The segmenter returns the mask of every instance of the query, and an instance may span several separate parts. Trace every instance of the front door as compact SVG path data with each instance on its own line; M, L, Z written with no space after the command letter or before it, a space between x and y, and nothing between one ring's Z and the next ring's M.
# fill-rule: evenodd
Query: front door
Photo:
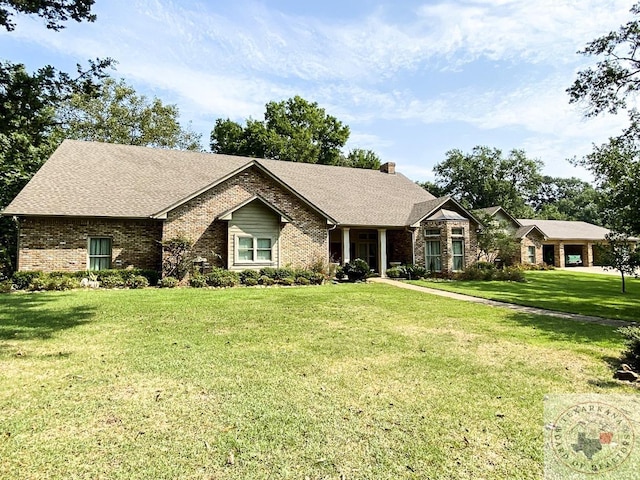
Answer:
M543 245L543 262L548 265L555 265L555 252L554 245Z
M370 268L377 271L378 269L378 243L377 232L366 231L356 232L356 242L352 244L351 259L359 258L367 262Z

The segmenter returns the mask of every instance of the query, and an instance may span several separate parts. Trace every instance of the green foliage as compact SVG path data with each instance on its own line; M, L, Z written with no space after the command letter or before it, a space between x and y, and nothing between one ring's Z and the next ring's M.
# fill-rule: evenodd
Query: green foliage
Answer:
M277 278L277 269L272 267L265 267L260 269L259 274L261 276L266 276L272 279L276 280Z
M636 372L640 372L640 327L636 326L629 326L625 327L622 327L617 330L625 338L626 351L623 352L624 360L630 364Z
M640 267L640 247L635 241L631 241L627 235L623 233L611 232L605 235L606 243L602 244L597 244L596 247L600 254L600 258L603 264L620 272L621 276L621 287L622 293L626 293L626 285L625 276L634 275Z
M312 285L321 285L325 282L326 278L326 277L323 273L317 272L312 272L309 279L308 279Z
M517 266L511 266L500 269L488 267L488 266L493 264L485 263L480 265L476 264L468 267L462 272L455 274L454 278L457 280L474 281L500 281L525 282L526 279L522 269Z
M258 280L258 282L260 285L269 286L273 285L275 282L275 280L273 278L266 275L261 275Z
M405 274L405 269L399 266L395 266L397 267L392 267L386 270L386 273L387 277L394 279L401 278L403 278Z
M507 223L503 221L497 221L489 215L479 212L477 216L484 226L477 236L479 258L484 258L487 262L492 263L499 259L504 264L511 265L520 251L520 243L514 239L513 234L509 231L509 227Z
M56 31L66 28L62 23L72 19L78 22L85 21L94 22L97 16L91 13L91 8L96 0L66 0L62 1L40 0L3 0L0 4L0 26L4 27L7 31L13 31L15 27L12 17L15 13L31 15L36 15L45 20L46 28Z
M300 276L295 279L295 280L298 285L304 285L302 286L309 285L310 285L311 282L310 281L307 277L301 276Z
M233 287L239 285L240 281L239 276L237 272L227 270L220 268L213 268L212 271L206 274L205 277L207 285L214 287Z
M355 168L371 169L378 170L381 165L381 161L377 154L371 150L368 150L357 148L350 151L345 159L340 165Z
M345 157L341 150L347 142L350 132L348 127L334 117L328 114L314 102L310 102L298 96L279 102L272 101L266 104L265 109L264 121L248 119L244 127L240 124L229 119L217 119L211 134L211 152L307 163L333 165L340 165L358 168L380 168L380 159L373 151L355 148Z
M1 281L0 284L0 293L10 293L13 289L13 284L11 280L7 279L8 280Z
M601 194L589 183L574 177L570 178L543 176L536 196L529 200L536 213L536 218L556 220L572 220L583 221L602 226L603 215Z
M163 270L164 277L170 276L175 277L180 280L185 277L192 267L192 254L191 249L193 244L191 240L183 236L177 236L162 242L162 248L164 253Z
M200 135L188 129L183 128L178 121L179 111L176 105L164 105L158 97L150 100L140 95L122 79L118 81L112 78L106 78L99 87L99 94L74 93L64 104L60 111L61 122L65 137L73 139L131 145L201 151Z
M207 286L207 282L205 276L201 274L194 274L190 276L189 281L189 285L194 288L203 288Z
M260 272L255 270L247 269L239 272L239 278L241 283L247 285L256 285L258 280L260 276ZM255 283L252 283L251 280L255 280Z
M427 277L430 274L436 272L430 272L424 267L420 265L407 264L407 265L402 266L404 273L404 277L405 277L411 280L414 279L419 279Z
M179 284L180 283L178 279L174 277L169 276L161 278L158 282L158 286L161 288L176 288Z
M345 264L342 269L344 273L351 282L366 280L369 276L371 272L369 266L365 260L357 258Z
M83 92L87 95L95 94L98 82L105 77L105 69L114 63L111 59L90 61L88 67L83 69L79 64L76 78L47 65L33 73L27 71L25 65L0 61L0 209L4 209L26 184L64 138L60 135L59 122L56 113L61 103L77 92ZM16 223L10 218L0 218L0 267L0 273L9 274L15 267L17 236Z
M144 276L140 275L136 275L132 277L125 283L128 288L135 289L145 288L149 286L149 282L147 278Z
M541 171L542 163L536 159L529 159L523 150L512 150L505 158L501 150L484 146L476 146L469 155L457 149L448 151L444 161L434 166L437 186L460 202L467 209L477 209L500 205L516 217L530 217L534 211L525 203L525 199L532 198L537 192L541 182Z
M280 284L286 286L291 286L295 284L295 278L293 277L286 277L279 280L279 282Z
M123 279L122 276L116 273L112 273L110 274L100 275L98 280L100 284L100 287L109 289L114 288L123 288L126 284L126 280Z
M254 286L258 285L259 279L259 278L248 277L243 281L244 285L249 286Z
M30 285L33 281L36 278L44 276L44 273L40 271L17 271L13 273L11 279L13 284L17 290L24 290L28 289Z
M109 269L100 271L56 272L44 273L40 271L19 271L14 273L11 280L17 290L62 290L79 287L81 278L96 279L102 288L140 288L156 284L159 275L157 271L141 269Z
M640 204L637 200L638 185L640 185L640 112L634 107L630 109L627 100L632 100L631 105L635 105L640 85L640 2L631 7L632 20L623 25L616 31L612 31L590 42L581 53L585 55L599 58L595 66L579 72L572 86L568 90L571 103L582 102L586 105L586 116L595 116L604 112L617 114L619 110L626 110L629 117L629 126L618 136L610 138L608 142L600 146L595 146L592 153L574 162L591 170L601 194L603 214L607 225L617 231L632 235L640 235Z

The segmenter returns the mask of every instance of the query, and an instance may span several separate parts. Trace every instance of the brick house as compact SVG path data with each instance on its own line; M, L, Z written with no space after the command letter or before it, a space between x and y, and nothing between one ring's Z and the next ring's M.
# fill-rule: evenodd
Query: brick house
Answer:
M237 270L266 267L305 267L318 260L345 262L360 257L383 276L389 266L402 263L426 264L431 270L445 272L458 270L475 261L480 222L450 197L436 198L395 170L393 162L383 165L380 171L101 143L65 140L2 214L14 217L19 226L18 270L72 271L135 267L160 270L163 263L161 242L179 236L191 239L196 262Z
M558 267L563 267L571 265L592 266L599 264L597 252L595 245L606 242L605 236L611 231L596 225L581 221L553 220L527 219L516 219L499 206L477 210L497 220L505 222L515 239L521 244L520 257L515 260L521 263L532 263L539 264L544 263Z

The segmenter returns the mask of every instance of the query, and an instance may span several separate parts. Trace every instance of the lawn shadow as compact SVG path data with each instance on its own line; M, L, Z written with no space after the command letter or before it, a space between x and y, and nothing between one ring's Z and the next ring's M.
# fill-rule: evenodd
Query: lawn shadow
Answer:
M608 343L620 336L615 331L617 327L585 322L563 318L520 312L512 312L506 318L507 321L512 321L527 327L533 328L546 338L553 341L592 343Z
M64 309L57 307L61 298L60 294L55 296L38 293L28 294L7 294L0 296L0 341L42 339L51 338L56 332L69 329L88 322L95 315L95 308L84 305L75 306Z

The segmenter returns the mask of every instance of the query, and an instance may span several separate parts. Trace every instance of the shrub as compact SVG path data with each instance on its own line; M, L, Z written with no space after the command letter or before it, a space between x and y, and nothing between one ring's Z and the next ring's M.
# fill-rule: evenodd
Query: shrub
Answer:
M174 277L169 276L163 278L159 280L158 285L161 288L173 288L177 287L179 283L178 279Z
M625 341L626 351L623 352L623 360L629 363L630 365L635 371L640 372L640 327L636 326L629 326L625 327L621 327L617 331L624 337Z
M386 273L387 277L392 278L400 278L405 276L405 270L401 267L398 266L387 269Z
M45 289L48 290L63 291L70 290L75 288L79 288L80 285L78 280L71 276L63 275L50 275L46 282Z
M335 275L336 279L341 280L345 278L346 274L345 274L343 266L339 266L336 268Z
M5 280L1 282L0 283L0 293L8 293L12 291L13 287L13 282L10 280Z
M149 282L147 278L141 275L137 275L132 277L126 282L126 286L132 289L134 289L145 288L149 286Z
M285 277L278 282L281 284L287 286L291 286L295 284L295 278L293 277Z
M260 285L269 286L274 284L275 283L274 279L266 275L261 275L258 281L258 282Z
M311 281L311 279L314 274L312 271L304 269L296 269L292 274L295 278L302 277L306 278L307 280Z
M241 283L246 285L250 285L251 284L246 281L250 279L255 281L256 282L251 285L256 285L260 275L259 271L248 269L245 270L241 271L239 274L239 278Z
M323 273L319 272L312 272L311 277L309 280L312 285L321 285L323 284L325 280L325 276Z
M42 290L46 290L48 282L48 278L44 275L40 275L33 278L30 283L28 287L29 290L34 291Z
M194 288L203 288L207 286L207 284L205 276L200 274L193 274L189 279L189 285Z
M364 280L370 275L370 268L366 261L359 258L345 264L343 270L346 275L351 282L359 281Z
M309 279L303 276L300 276L295 279L295 280L298 285L308 285L311 283Z
M214 287L231 287L235 286L239 284L239 275L235 272L227 270L220 268L215 268L205 276L206 281L207 285Z
M248 286L254 286L258 285L258 279L251 277L247 277L244 282L245 285Z
M284 267L285 268L279 268L275 270L273 278L280 283L283 279L293 277L295 276L295 272L293 269Z
M264 267L259 270L260 277L265 276L266 276L274 280L275 280L277 279L276 275L277 269L272 267Z
M24 290L29 288L33 280L44 275L44 273L40 271L15 271L11 279L13 284L17 290Z
M497 279L506 281L521 282L526 282L526 279L522 270L517 267L513 266L514 267L507 267L499 271L499 276Z
M425 268L421 266L417 265L408 264L408 265L403 266L405 273L406 278L410 279L418 279L426 277L428 275L429 271Z
M104 288L121 288L125 286L125 282L120 275L116 274L109 274L103 275L98 276L98 281L100 282L100 286Z

